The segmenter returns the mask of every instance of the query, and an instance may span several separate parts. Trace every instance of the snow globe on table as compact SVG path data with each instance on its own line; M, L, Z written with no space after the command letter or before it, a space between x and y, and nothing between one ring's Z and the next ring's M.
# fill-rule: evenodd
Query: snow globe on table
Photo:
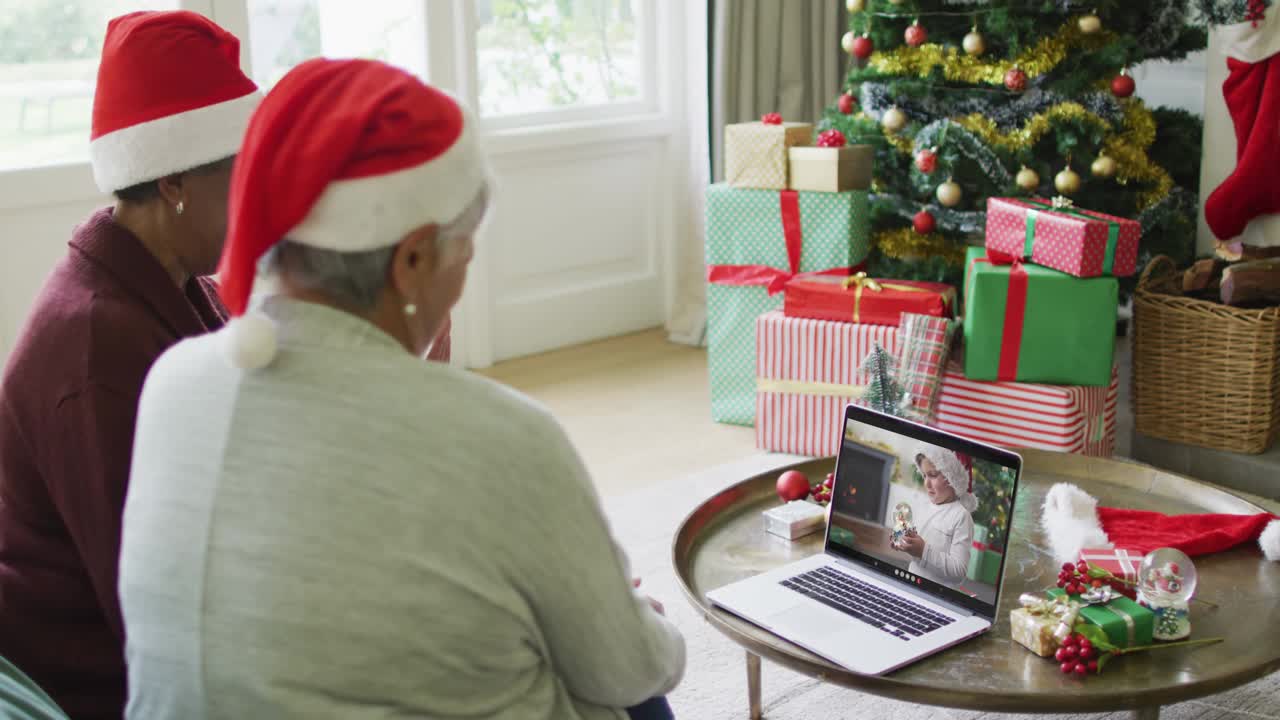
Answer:
M1190 634L1189 603L1195 592L1198 578L1194 564L1186 554L1174 548L1159 548L1146 555L1141 564L1138 575L1139 583L1138 602L1153 611L1156 617L1153 635L1155 639L1167 641L1183 639Z

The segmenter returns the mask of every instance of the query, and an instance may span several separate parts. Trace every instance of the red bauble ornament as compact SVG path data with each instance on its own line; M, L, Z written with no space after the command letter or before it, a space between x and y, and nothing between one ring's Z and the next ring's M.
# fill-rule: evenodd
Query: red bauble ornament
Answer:
M864 35L854 39L852 46L852 53L856 58L865 60L871 56L874 51L874 44L868 36Z
M782 117L779 113L774 112L768 113L762 116L761 122L765 124L776 125L781 125L783 121Z
M1127 98L1134 94L1136 87L1136 82L1123 69L1120 74L1113 78L1111 82L1111 90L1114 95L1119 98Z
M930 174L936 170L937 162L937 156L936 149L926 149L918 152L915 157L915 165L918 170L925 174Z
M1013 67L1005 73L1003 82L1006 88L1015 92L1021 92L1026 89L1027 81L1027 76L1025 72L1017 67Z
M818 147L837 148L845 146L847 141L845 136L839 129L829 129L819 134L816 144Z
M916 20L905 30L904 35L905 42L910 46L914 47L918 47L927 42L927 30Z
M838 110L843 114L849 115L853 113L856 108L856 102L852 95L848 93L844 93L838 98L837 102Z
M921 210L913 216L913 227L916 233L923 235L929 234L935 230L936 226L936 221L933 215L926 210Z
M810 493L811 489L807 477L799 471L791 470L782 473L776 483L776 491L781 500L788 502L805 499Z

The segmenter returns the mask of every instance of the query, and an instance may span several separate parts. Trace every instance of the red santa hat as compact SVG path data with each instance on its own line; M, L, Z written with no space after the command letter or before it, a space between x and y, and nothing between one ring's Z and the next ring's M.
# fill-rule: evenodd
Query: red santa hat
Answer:
M202 15L189 11L134 12L112 19L107 26L93 103L90 153L95 182L102 192L111 192L236 155L251 113L261 98L256 86L239 68L239 40Z
M1280 561L1280 519L1268 513L1248 515L1224 514L1199 514L1167 515L1155 512L1097 506L1097 500L1072 483L1057 483L1046 495L1043 507L1042 522L1054 559L1060 562L1075 562L1081 549L1116 547L1144 554L1161 547L1173 547L1193 557L1226 550L1257 540L1267 560Z
M487 183L487 170L473 117L459 102L406 72L378 61L313 59L294 68L274 88L253 115L233 172L229 200L229 228L219 270L220 294L234 318L225 331L231 360L242 369L266 366L275 355L275 327L260 313L245 314L260 258L280 240L341 252L358 252L390 247L415 229L431 224L447 225L471 209Z
M971 459L967 455L951 451L929 443L919 443L912 456L918 466L921 457L928 459L954 489L957 500L964 509L971 513L977 509L978 502L973 490Z

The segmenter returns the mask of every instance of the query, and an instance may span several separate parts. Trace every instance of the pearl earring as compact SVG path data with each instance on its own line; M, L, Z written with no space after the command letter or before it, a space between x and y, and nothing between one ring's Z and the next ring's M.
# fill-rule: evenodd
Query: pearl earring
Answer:
M403 309L404 313L408 316L412 316L416 314L417 308L415 304L411 303L407 303Z
M184 204L181 200L176 204L175 209L176 213L179 215L183 214L184 210Z

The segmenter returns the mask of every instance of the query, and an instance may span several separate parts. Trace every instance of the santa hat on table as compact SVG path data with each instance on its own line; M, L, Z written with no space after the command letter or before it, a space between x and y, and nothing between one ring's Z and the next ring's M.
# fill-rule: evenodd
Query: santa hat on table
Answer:
M251 113L261 98L256 86L239 68L239 40L202 15L189 11L134 12L112 19L107 26L93 103L90 154L95 182L102 192L112 192L236 155Z
M219 270L221 295L233 319L223 331L231 361L238 367L254 370L270 363L276 352L275 325L262 313L246 313L259 259L280 240L341 252L362 252L393 246L415 229L431 224L447 225L472 208L487 184L487 171L472 115L456 100L401 70L376 61L314 59L297 66L279 82L254 113L233 172L230 194L228 234Z
M1226 550L1257 540L1268 560L1280 562L1280 519L1268 513L1249 515L1221 514L1190 514L1173 516L1147 511L1099 507L1096 499L1072 483L1057 483L1047 493L1043 507L1042 522L1054 559L1059 562L1075 562L1082 549L1117 547L1143 554L1162 547L1175 548L1193 557Z
M920 443L911 456L918 466L921 455L929 460L954 489L957 500L964 509L971 513L976 510L978 503L973 491L971 461L968 456L926 443Z

